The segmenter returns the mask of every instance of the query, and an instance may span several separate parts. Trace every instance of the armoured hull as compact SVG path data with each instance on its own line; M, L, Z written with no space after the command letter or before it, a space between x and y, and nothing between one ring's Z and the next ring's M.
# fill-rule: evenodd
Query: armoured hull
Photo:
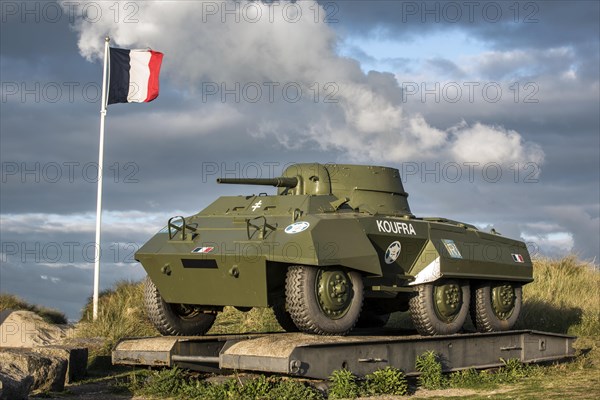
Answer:
M175 217L136 253L136 258L143 266L164 303L198 306L205 313L218 311L222 306L251 307L282 307L286 317L291 307L286 298L290 296L290 267L312 269L318 273L312 285L317 309L341 319L348 313L351 301L360 285L363 319L369 313L387 313L408 308L412 298L419 298L421 289L443 283L443 290L452 292L466 303L476 301L462 298L471 296L462 289L464 283L476 293L481 285L491 286L490 303L503 311L502 300L513 305L520 293L520 286L532 281L532 264L525 243L492 233L484 232L471 225L441 218L417 218L411 214L397 170L381 167L308 164L286 173L286 181L270 182L281 189L276 195L222 197L197 214L186 218ZM434 293L445 305L438 314L452 313L452 301ZM299 329L324 334L333 333L319 329L305 329L307 324L297 323L298 315L289 326L300 325ZM494 292L497 298L504 296L504 300L492 299ZM500 285L506 289L492 289Z

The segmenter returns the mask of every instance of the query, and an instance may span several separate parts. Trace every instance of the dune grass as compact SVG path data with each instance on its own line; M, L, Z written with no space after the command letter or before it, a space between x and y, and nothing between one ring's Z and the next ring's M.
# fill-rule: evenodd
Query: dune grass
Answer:
M64 313L58 310L42 306L31 304L16 295L10 294L0 294L0 311L7 309L16 310L14 311L22 310L34 312L43 318L46 322L54 324L67 324L68 322L67 318Z
M520 318L515 329L531 329L576 335L586 337L600 337L600 271L592 264L580 261L572 255L556 260L545 258L538 258L534 260L534 282L524 286L523 297L524 302Z
M277 322L271 308L254 308L247 312L242 312L232 307L225 307L223 312L219 313L214 325L208 333L211 334L227 334L259 332L282 332L283 330Z
M143 301L143 287L140 282L120 281L115 284L114 288L103 291L99 294L98 318L93 321L93 306L91 297L82 311L82 317L77 327L76 336L87 338L101 337L106 339L105 344L96 355L109 355L112 348L121 338L129 337L155 336L159 334L147 318Z

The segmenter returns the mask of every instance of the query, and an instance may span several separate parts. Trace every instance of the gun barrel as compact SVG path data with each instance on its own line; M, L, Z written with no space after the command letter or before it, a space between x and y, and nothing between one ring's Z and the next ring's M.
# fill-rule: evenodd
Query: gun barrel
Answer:
M274 178L218 178L216 183L225 184L235 184L258 185L292 188L298 186L298 179L294 177L278 177Z

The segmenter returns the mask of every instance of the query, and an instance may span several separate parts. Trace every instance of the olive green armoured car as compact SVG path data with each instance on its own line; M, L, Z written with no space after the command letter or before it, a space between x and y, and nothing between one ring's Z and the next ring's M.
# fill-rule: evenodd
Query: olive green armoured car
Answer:
M378 327L384 325L393 311L409 311L416 328L422 335L452 334L460 331L469 313L477 330L484 332L508 330L515 324L521 309L522 285L532 281L532 263L525 243L478 229L472 225L442 218L421 218L413 216L397 169L375 166L328 164L295 164L286 169L282 177L267 179L218 179L219 183L276 186L278 193L221 197L197 214L187 217L177 216L169 219L167 226L150 239L135 255L148 274L145 284L145 300L150 319L163 335L203 335L210 329L218 312L229 305L245 312L254 307L272 307L277 320L286 331L300 331L323 335L346 335L356 326Z

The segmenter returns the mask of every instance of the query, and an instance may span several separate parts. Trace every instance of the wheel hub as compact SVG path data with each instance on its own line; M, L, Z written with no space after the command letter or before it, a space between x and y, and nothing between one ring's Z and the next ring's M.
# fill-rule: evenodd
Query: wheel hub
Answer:
M436 313L441 320L445 322L451 322L456 318L461 308L462 302L462 291L460 286L456 283L448 283L440 286L436 286L434 290L435 308Z
M346 273L342 271L326 271L320 270L317 275L316 286L317 299L320 307L324 314L331 319L337 319L342 317L347 313L352 301L351 281Z
M515 301L516 297L514 292L514 288L509 284L502 284L497 286L492 287L492 307L495 314L501 319L507 319L511 316L515 306Z

